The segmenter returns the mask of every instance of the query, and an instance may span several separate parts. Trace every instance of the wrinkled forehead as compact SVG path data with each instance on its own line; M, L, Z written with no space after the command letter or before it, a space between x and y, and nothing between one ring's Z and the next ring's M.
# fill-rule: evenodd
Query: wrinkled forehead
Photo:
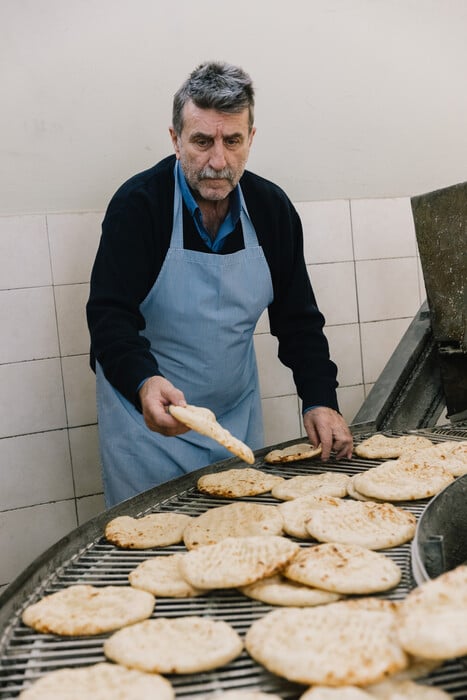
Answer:
M210 108L202 108L198 106L192 101L188 101L184 106L183 111L183 124L182 133L192 133L197 132L208 135L213 135L220 133L223 135L232 135L238 133L248 133L249 129L249 109L245 108L238 112L226 112L220 111Z

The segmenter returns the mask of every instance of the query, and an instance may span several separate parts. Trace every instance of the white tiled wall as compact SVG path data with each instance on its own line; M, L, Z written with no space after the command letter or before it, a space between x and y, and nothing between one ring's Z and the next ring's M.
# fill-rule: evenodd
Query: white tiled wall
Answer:
M88 295L90 272L100 234L101 212L0 217L0 389L0 590L49 545L104 508L97 439L94 376L88 365L88 338L84 307ZM326 331L332 355L339 368L339 403L346 420L351 421L424 298L409 198L395 199L297 203L305 234L304 244L307 266L320 306L327 319ZM276 340L269 335L267 313L258 322L255 338L262 394L267 446L303 435L299 406L290 371L278 362Z

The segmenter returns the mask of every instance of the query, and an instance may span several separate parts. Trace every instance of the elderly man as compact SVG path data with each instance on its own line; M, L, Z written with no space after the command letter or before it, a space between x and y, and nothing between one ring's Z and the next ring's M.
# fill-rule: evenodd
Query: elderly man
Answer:
M87 313L91 339L91 364L96 371L99 431L106 502L109 506L162 482L229 456L226 450L208 438L188 430L168 413L167 406L190 403L212 409L223 426L253 449L264 447L260 396L253 340L254 327L263 311L268 308L271 333L279 339L279 359L292 370L297 391L303 402L303 425L312 444L321 443L323 460L334 450L338 458L352 456L352 437L338 409L336 394L336 367L329 357L328 345L323 332L324 318L318 309L305 266L300 218L287 196L278 186L244 169L254 137L254 91L251 79L240 67L214 62L197 67L175 94L170 134L175 153L122 185L111 200L104 219L102 235L92 274Z

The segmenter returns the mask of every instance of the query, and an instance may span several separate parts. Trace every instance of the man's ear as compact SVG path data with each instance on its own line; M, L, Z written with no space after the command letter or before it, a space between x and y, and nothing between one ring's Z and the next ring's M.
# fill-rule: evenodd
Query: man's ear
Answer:
M169 131L172 142L175 152L177 159L179 159L180 155L178 137L173 127L169 126Z
M254 137L256 133L256 127L252 127L251 131L249 135L249 147L251 147Z

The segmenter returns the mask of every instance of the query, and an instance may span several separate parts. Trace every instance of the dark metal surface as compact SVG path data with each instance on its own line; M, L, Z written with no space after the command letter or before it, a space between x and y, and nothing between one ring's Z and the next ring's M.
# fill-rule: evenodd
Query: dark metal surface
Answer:
M467 182L411 198L411 202L417 238L431 318L431 325L438 352L438 359L449 416L463 415L467 410Z
M418 570L421 581L434 578L440 574L467 562L467 474L456 480L430 501L419 519L416 536L413 548L413 556L417 557Z
M201 474L247 465L234 457L210 466L148 491L100 515L68 535L42 555L6 589L0 598L0 699L14 698L34 680L52 670L65 667L75 667L104 661L103 642L108 635L66 638L37 633L21 623L21 614L25 607L46 595L76 583L87 583L95 585L128 585L128 573L146 558L183 551L185 547L178 545L157 550L121 550L108 543L102 535L105 524L114 516L126 514L137 516L150 512L173 511L197 515L210 508L230 503L230 499L211 498L197 491L196 482ZM206 673L169 677L174 686L177 698L200 698L214 691L241 688L276 693L284 700L298 700L305 687L288 682L269 673L243 652L240 657L222 668ZM220 590L190 599L158 598L153 616L201 615L226 620L243 636L255 620L270 611L272 607L250 599L233 590ZM300 438L256 452L255 467L288 477L325 470L353 474L378 464L378 460L351 459L338 462L331 460L324 465L316 460L305 460L295 463L271 466L264 463L264 454L274 447L279 448L304 441ZM467 668L453 659L423 681L444 688L457 700L467 699ZM404 598L415 584L412 574L410 543L385 551L402 569L401 584L381 597L397 600ZM448 439L467 439L467 428L455 430L448 427L433 431L417 431L435 442ZM426 506L426 500L399 504L419 517ZM279 503L269 494L243 500L272 504ZM357 442L369 436L359 433L356 437ZM300 540L302 546L309 544Z

